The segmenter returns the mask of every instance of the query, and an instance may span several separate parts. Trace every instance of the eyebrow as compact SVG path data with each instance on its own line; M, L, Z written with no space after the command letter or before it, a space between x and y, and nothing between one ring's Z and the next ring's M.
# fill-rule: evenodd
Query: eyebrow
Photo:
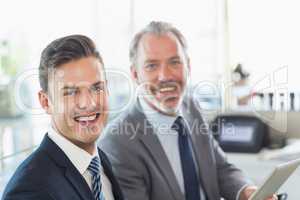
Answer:
M61 89L63 90L76 89L79 87L73 86L65 86Z
M153 59L149 59L144 62L146 63L151 63L160 62L157 60ZM167 59L170 60L181 59L180 56L176 55L177 56L173 56Z
M178 55L176 56L172 56L174 57L169 58L169 60L181 59Z
M68 85L67 85L63 87L62 90L76 89L80 88L78 86ZM100 86L98 85L103 85L104 83L104 81L98 81L94 83L93 83L91 87Z
M104 85L104 81L99 81L97 82L93 84L92 83L92 87L99 86L100 85Z
M146 63L154 63L159 61L154 59L153 59L149 59L144 62Z

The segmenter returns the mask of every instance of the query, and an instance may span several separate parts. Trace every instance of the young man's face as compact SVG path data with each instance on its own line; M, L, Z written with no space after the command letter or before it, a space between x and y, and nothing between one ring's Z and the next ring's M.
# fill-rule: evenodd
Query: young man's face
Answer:
M91 145L93 145L99 136L107 119L108 104L107 97L107 89L103 67L99 60L94 57L81 58L81 59L69 62L58 67L49 77L49 87L47 97L48 104L47 113L51 114L52 122L55 129L66 138L81 148L85 149Z
M178 106L179 106L186 86L187 78L189 71L188 61L181 46L175 36L171 34L159 35L145 34L142 39L139 47L136 65L132 67L132 73L138 84L144 89L146 101L156 109L167 114L172 114L177 111Z

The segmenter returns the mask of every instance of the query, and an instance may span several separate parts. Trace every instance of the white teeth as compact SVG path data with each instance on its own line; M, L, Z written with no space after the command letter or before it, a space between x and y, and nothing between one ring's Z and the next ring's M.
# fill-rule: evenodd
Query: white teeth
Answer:
M81 117L75 118L79 121L91 121L95 119L96 119L96 115L91 115L93 116L83 117Z
M176 88L174 87L164 87L166 88L162 88L161 87L160 92L166 92L175 91Z

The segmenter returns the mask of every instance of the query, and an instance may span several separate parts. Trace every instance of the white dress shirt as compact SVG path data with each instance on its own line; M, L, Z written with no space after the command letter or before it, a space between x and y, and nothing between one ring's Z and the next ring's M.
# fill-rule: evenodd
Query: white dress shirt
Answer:
M95 145L95 150L92 156L89 153L75 145L64 137L51 127L49 129L48 135L51 140L58 145L60 149L64 152L71 162L79 172L84 178L86 181L91 190L92 190L92 174L87 170L90 163L95 156L99 157L96 144ZM102 189L103 195L104 193L105 200L114 200L111 183L110 182L108 178L104 173L102 166L100 168L101 177Z
M172 125L173 125L178 116L180 116L184 119L180 111L178 112L177 116L171 116L160 113L152 108L143 98L139 98L140 103L144 113L147 119L153 127L154 131L158 138L173 170L182 193L185 194L184 184L184 180L183 175L181 163L178 142L178 135L177 131L172 129ZM195 159L195 155L193 150L191 140L189 140L191 151L193 155L196 171L199 176L199 169L197 163ZM200 185L200 194L201 200L205 200L204 191L202 187L199 179L198 178Z

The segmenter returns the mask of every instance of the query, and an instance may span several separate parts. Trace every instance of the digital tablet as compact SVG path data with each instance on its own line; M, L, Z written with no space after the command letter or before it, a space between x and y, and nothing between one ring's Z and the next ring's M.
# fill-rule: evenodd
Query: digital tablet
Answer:
M300 164L300 158L296 160L290 161L280 165L276 167L272 173L271 174L258 189L250 198L249 200L262 200L276 193L277 191L281 186L297 168Z

